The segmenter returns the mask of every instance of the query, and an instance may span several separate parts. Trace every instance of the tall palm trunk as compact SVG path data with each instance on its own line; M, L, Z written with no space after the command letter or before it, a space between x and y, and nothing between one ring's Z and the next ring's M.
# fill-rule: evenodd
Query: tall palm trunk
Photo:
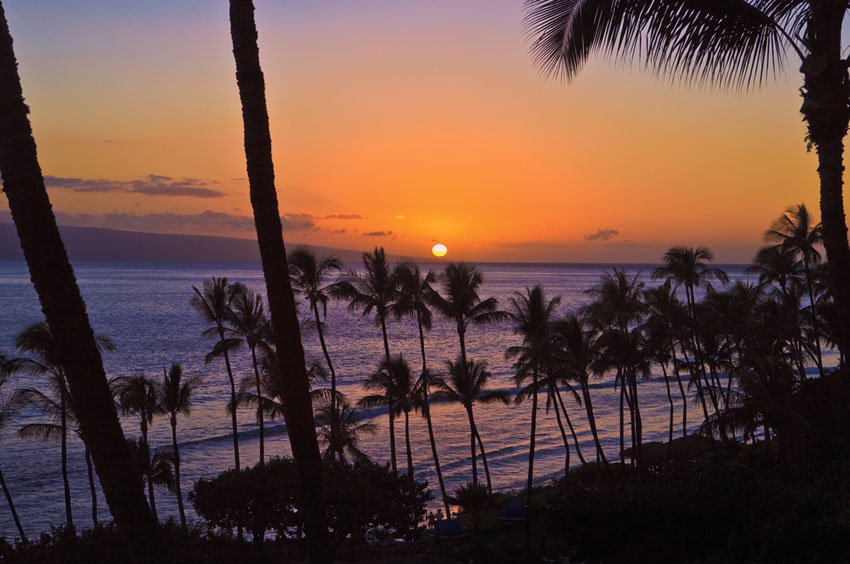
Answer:
M179 515L182 527L186 532L187 528L187 523L182 495L181 478L181 460L178 447L176 427L177 429L177 424L176 413L172 413L171 418L172 444L175 457L174 468L175 466L175 481Z
M29 110L24 101L11 37L3 7L0 3L0 170L11 213L36 292L46 320L57 341L57 353L70 387L72 405L80 425L82 438L89 448L108 504L124 540L137 560L155 562L161 560L158 530L145 502L142 483L132 464L87 313L55 221L38 161L36 146L27 114Z
M532 374L532 402L531 423L528 462L528 468L526 490L526 508L530 507L532 494L536 432L538 404L538 391L537 387L538 381L538 375L535 367ZM525 540L526 546L530 546L530 520L526 518L525 535Z
M74 526L72 512L70 486L68 476L67 435L67 393L63 384L60 390L60 419L61 435L60 439L61 443L61 468L64 490L64 498L66 518L66 524L69 530L73 530Z
M409 422L409 410L404 410L404 427L406 448L408 472L408 477L412 482L414 479L414 470L410 437Z
M321 348L328 367L331 379L331 412L336 414L337 392L336 394L337 384L335 370L331 360L324 336L323 324L320 318L319 311L316 303L314 302L312 306Z
M147 477L148 492L150 508L153 515L154 519L158 520L158 516L155 499L154 485L152 479L151 456L151 451L148 440L148 429L144 411L142 411L142 418L141 431L144 450L145 462L145 473Z
M395 429L395 425L394 421L396 416L394 403L391 399L388 403L388 410L390 441L391 467L394 475L398 477L397 460L397 454ZM388 339L388 335L385 318L383 314L379 312L379 320L382 331L382 335L385 354L385 358L387 365L387 370L390 371L390 377L395 378L391 371L390 358L390 351Z
M565 450L565 463L564 467L565 479L569 484L570 464L570 449L569 440L562 421L560 410L557 405L557 400L555 397L555 386L549 386L549 399L555 406L554 410L558 427L561 435Z
M89 485L91 500L91 509L93 528L97 529L99 525L98 516L98 506L97 495L94 478L94 474L90 451L86 445L85 450L85 458L87 469L87 476Z
M2 489L15 524L22 541L26 541L26 536L14 504L9 490L2 472L0 469L0 486Z
M804 100L800 110L808 126L809 139L816 149L819 165L821 222L823 227L823 242L827 255L829 280L839 319L839 348L845 357L850 349L850 283L850 258L843 198L843 140L846 135L850 113L847 102L850 92L847 65L842 55L841 37L845 6L840 3L810 2L811 13L806 40L810 53L803 62L804 87L800 90Z
M473 485L478 485L477 453L476 448L476 432L474 418L472 412L471 406L466 407L470 429L470 446L471 454L472 476L472 481ZM447 517L451 515L451 513L447 513Z
M624 432L625 426L624 419L625 387L621 377L619 375L617 379L620 383L619 406L619 431L620 461L623 466L625 465L625 430Z
M229 380L231 396L230 405L235 406L231 411L232 436L234 456L235 468L237 471L241 469L240 462L238 435L237 412L235 408L236 404L236 393L235 380L233 374L232 367L227 349L223 346L223 355ZM226 339L223 325L219 324L218 330L220 341L223 343Z
M256 415L258 424L259 436L259 464L264 466L265 460L265 455L264 444L265 440L264 425L264 419L262 405L263 398L260 373L257 360L256 351L256 346L250 346L251 351L253 369L255 377L255 386L257 395L258 403L257 411Z
M492 485L490 472L486 454L480 434L477 429L477 424L475 430L475 437L478 444L482 459L482 463L484 468L487 485L488 492L492 494Z
M812 321L813 337L815 348L815 360L820 376L823 377L824 373L821 344L821 337L816 307L817 307L814 292L814 286L812 278L812 274L808 259L804 258L804 271L806 282L808 296L810 303Z
M572 423L562 397L559 390L556 387L555 393L559 406L556 404L556 410L560 406L569 429L573 440L576 452L582 466L586 466L587 463L582 453L575 429Z
M230 0L230 20L238 88L242 105L246 157L251 199L268 297L275 343L281 368L280 389L287 401L285 421L302 488L299 512L303 510L309 561L316 563L332 562L332 558L322 498L322 469L299 325L286 257L275 184L264 77L260 68L253 0Z
M638 469L642 471L645 470L643 454L642 431L642 418L640 410L638 391L636 377L633 369L629 369L629 383L631 391L630 395L633 415L633 427L632 432L636 448L636 454Z
M581 389L589 424L596 449L597 459L597 464L601 459L606 471L608 471L608 462L605 456L598 433L589 388L586 377L581 379Z
M668 437L667 458L668 462L671 459L674 421L674 405L669 378L666 367L666 362L658 362L662 370L669 406L669 424Z
M423 412L425 417L434 464L444 506L446 511L446 515L450 517L450 506L440 464L437 450L430 409L429 394L429 387L425 348L424 333L420 314L417 309L417 322L419 334L422 365Z

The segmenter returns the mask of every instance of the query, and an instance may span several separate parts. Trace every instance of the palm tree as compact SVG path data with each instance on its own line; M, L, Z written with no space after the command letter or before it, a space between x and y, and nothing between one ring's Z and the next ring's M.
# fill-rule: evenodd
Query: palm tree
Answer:
M532 491L538 403L538 380L545 367L550 364L551 352L550 324L553 318L555 309L560 303L559 295L548 301L542 286L537 285L526 289L525 293L515 292L509 301L511 308L510 315L514 323L514 333L522 337L522 345L508 347L505 353L506 358L514 360L515 378L517 385L522 385L529 376L532 380L530 389L532 401L531 414L531 421L526 494L526 505L530 505ZM530 529L527 520L526 531L526 544L529 540ZM558 422L560 426L560 416Z
M723 86L744 87L763 82L781 68L788 48L800 57L803 80L801 112L808 127L807 142L817 151L823 238L829 264L830 281L840 318L842 351L845 355L850 341L850 285L845 283L850 275L850 259L843 199L843 139L846 135L850 118L850 80L842 43L843 21L848 8L845 3L810 0L723 0L719 2L684 4L653 0L638 0L613 4L598 0L575 2L571 0L527 0L526 24L532 35L537 36L531 48L537 63L546 72L572 79L593 52L602 51L627 60L639 53L646 65L662 75L680 77L686 81Z
M177 414L189 416L191 408L192 396L201 383L200 376L183 377L183 370L180 364L174 363L167 371L163 368L163 379L161 383L157 383L155 387L157 402L161 410L169 416L172 434L172 442L174 457L174 485L178 503L178 509L182 527L186 530L187 526L180 480L180 467L181 463L177 439Z
M159 404L155 384L143 374L117 377L111 380L119 408L124 415L131 415L137 417L139 421L141 436L141 444L143 448L145 469L144 474L147 478L150 508L154 518L158 519L153 486L154 484L151 460L149 455L151 450L148 438L149 427L155 416L164 412L163 407Z
M357 447L361 436L365 434L375 434L376 426L371 423L361 423L355 410L342 396L333 402L322 402L316 410L316 420L319 427L319 439L325 446L324 457L331 460L336 459L346 462L345 453L349 454L352 462L362 458L369 458Z
M72 420L76 421L67 382L66 373L59 359L59 343L46 322L40 322L27 327L16 335L15 346L19 353L27 355L7 360L5 370L10 374L18 374L28 377L38 376L46 377L51 388L51 394L45 394L34 388L26 388L17 393L18 401L31 404L40 410L51 420L57 422L58 427L51 432L47 432L41 427L30 427L27 436L51 440L55 437L60 441L62 477L63 477L66 522L69 528L74 528L67 461L67 441L69 425ZM94 337L99 352L114 351L114 345L108 337L98 335ZM96 512L96 497L93 492L94 508Z
M405 423L404 428L408 470L408 477L412 480L414 476L414 471L409 429L409 414L418 402L419 392L407 361L400 354L381 363L378 370L369 376L363 384L366 390L375 393L367 395L361 398L358 403L362 408L372 408L378 406L387 406L389 415L391 440L394 444L394 419L404 413Z
M7 362L6 357L0 354L0 432L5 428L18 409L18 403L14 398L14 394L10 396L4 393L2 389L8 380L8 374L5 368ZM0 483L12 517L19 534L22 541L26 541L27 538L18 515L10 492L1 469L0 470Z
M475 267L462 263L451 263L446 268L441 278L443 289L445 297L436 292L430 295L431 305L444 317L455 322L460 344L460 356L461 366L465 366L467 362L467 353L465 337L469 325L486 325L506 321L509 317L507 313L497 309L498 303L495 297L490 297L483 300L479 297L479 292L484 280L482 274Z
M335 370L325 341L323 319L327 319L327 306L335 285L328 282L330 276L341 271L343 267L342 261L333 255L319 258L306 248L299 248L290 253L289 260L291 281L294 290L301 293L307 300L314 318L321 348L330 373L331 391L331 412L336 412L335 404L337 383Z
M824 373L821 346L821 334L818 321L817 309L817 301L815 297L815 272L821 259L821 255L817 248L823 241L823 229L821 223L815 221L804 204L800 204L786 210L772 225L764 234L765 241L789 254L795 259L803 273L805 284L810 306L811 320L813 331L812 339L815 349L815 355L814 360L822 377Z
M574 314L555 321L551 329L553 342L556 348L559 361L564 365L567 375L579 382L588 422L596 449L597 467L601 460L607 472L608 464L599 437L589 387L589 379L597 355L596 338L597 334L595 330L586 328L581 318Z
M236 387L229 354L242 345L242 340L237 337L235 331L227 325L233 317L232 306L247 289L241 284L231 284L226 277L213 277L209 280L204 281L202 290L194 286L192 288L195 294L190 301L191 306L196 310L209 327L202 332L203 337L209 339L217 339L213 348L205 357L205 362L210 363L217 358L222 357L224 361L230 385L231 397L231 403L235 403ZM240 469L237 419L235 410L231 415L232 434L235 468Z
M486 369L486 363L470 360L466 363L459 356L454 362L448 361L448 378L434 377L433 383L436 390L435 399L453 401L460 403L466 411L470 427L470 443L473 480L473 484L478 485L478 475L476 457L476 440L480 451L485 471L488 492L492 492L492 485L485 450L475 422L473 408L475 402L486 403L493 403L498 402L506 405L510 405L510 395L502 391L485 391L486 385L491 375Z
M422 362L422 370L417 385L422 394L421 402L416 403L426 420L433 460L440 490L447 515L450 515L450 506L437 450L431 415L429 398L431 385L431 375L427 365L425 347L424 330L431 330L433 316L429 306L431 298L434 293L433 285L436 281L436 273L430 269L425 273L421 272L418 265L410 264L402 264L396 270L399 281L399 292L396 302L390 307L398 320L406 316L416 317Z
M258 397L262 398L261 380L258 362L258 349L267 347L267 338L269 334L268 320L265 314L262 297L246 288L237 294L231 305L229 313L229 319L233 332L243 339L250 351L256 392ZM265 452L264 445L265 441L264 420L262 410L258 408L256 414L259 433L259 464L265 464ZM236 416L234 410L231 417Z
M132 468L120 423L113 403L102 360L89 319L55 220L38 160L36 146L28 116L30 110L24 100L13 44L4 9L0 3L0 173L3 179L3 187L35 290L46 320L56 337L59 361L63 367L84 440L91 452L107 502L125 543L138 561L161 561L161 547L155 522L144 499L142 484Z

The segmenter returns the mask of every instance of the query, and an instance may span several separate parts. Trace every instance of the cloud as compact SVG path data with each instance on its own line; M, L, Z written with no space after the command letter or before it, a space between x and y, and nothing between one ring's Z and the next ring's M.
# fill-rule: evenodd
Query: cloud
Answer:
M406 216L402 214L398 214L394 216L394 219L399 220L405 220L406 218Z
M347 229L346 228L342 228L340 229L336 229L331 232L334 234L343 234L347 233Z
M585 235L585 239L589 241L596 241L600 240L607 241L613 239L621 233L615 229L606 228L604 229L600 229L594 233L592 233Z
M201 232L207 234L242 232L253 233L255 229L253 217L208 210L198 214L160 213L139 214L124 212L113 212L102 214L73 214L56 211L57 221L63 225L86 227L99 227L137 231L168 233ZM285 214L281 219L285 230L292 231L315 231L319 229L308 214Z
M394 232L390 230L386 231L380 230L382 231L373 231L365 232L361 235L368 237L378 237L393 236Z
M185 197L202 198L217 198L225 195L224 192L210 188L208 184L216 182L206 182L199 179L187 178L177 180L171 177L151 174L144 178L129 181L67 177L45 176L45 183L48 188L63 189L81 193L126 193L150 196Z
M327 219L348 220L359 220L366 219L365 217L359 214L330 214L332 215L323 216L316 219Z

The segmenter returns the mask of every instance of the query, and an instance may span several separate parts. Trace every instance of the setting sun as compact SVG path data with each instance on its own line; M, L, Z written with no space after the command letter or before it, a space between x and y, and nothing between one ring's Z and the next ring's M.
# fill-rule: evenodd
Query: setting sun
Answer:
M440 258L445 256L448 251L447 246L441 243L437 243L432 248L432 254L436 257Z

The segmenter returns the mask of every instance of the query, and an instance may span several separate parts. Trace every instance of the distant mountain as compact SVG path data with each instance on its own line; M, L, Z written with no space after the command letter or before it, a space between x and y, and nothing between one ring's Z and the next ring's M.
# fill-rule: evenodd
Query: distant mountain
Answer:
M115 262L177 262L200 263L259 263L259 253L257 242L253 240L223 237L193 235L159 234L100 228L60 226L60 231L71 259L76 261ZM22 260L23 256L13 223L0 223L0 260ZM321 255L334 254L344 262L356 262L360 260L361 251L334 248L288 242L287 248L305 247Z

